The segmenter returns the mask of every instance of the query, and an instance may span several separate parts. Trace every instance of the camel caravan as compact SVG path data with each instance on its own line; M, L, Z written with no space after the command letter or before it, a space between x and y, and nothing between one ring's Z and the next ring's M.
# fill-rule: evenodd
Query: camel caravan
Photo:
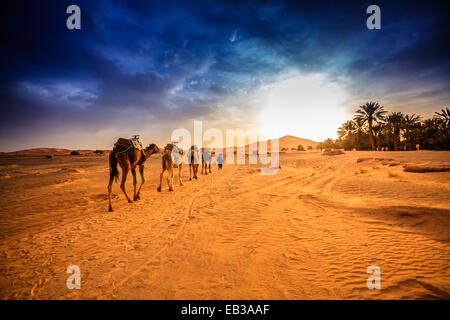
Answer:
M109 156L110 174L108 189L109 212L113 211L111 197L112 199L112 185L114 181L118 182L119 176L118 165L120 165L122 172L120 187L129 203L133 202L127 193L125 188L125 184L129 170L132 173L134 189L133 196L133 201L139 200L142 187L145 182L144 173L144 167L146 159L152 155L161 152L157 145L152 143L148 147L144 148L139 140L139 136L133 136L132 139L119 138L115 144ZM167 179L169 191L173 191L173 170L178 168L178 178L180 186L184 185L182 178L182 170L184 162L184 152L181 148L177 146L177 142L173 142L166 145L162 153L162 166L160 176L160 182L157 191L161 193L161 187L164 174L167 170ZM190 180L194 179L198 179L198 171L200 162L202 166L201 175L211 173L211 165L214 154L210 148L202 148L201 153L198 146L194 145L190 147L187 157L187 161L189 165ZM141 183L137 190L137 183L136 170L139 169L141 179Z

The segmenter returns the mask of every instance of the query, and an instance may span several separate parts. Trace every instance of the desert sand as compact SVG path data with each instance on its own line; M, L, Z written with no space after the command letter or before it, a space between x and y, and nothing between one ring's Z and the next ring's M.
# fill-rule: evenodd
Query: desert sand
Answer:
M281 169L273 176L261 176L257 165L227 165L220 171L214 166L211 174L190 182L188 167L183 170L184 187L174 183L175 191L170 193L165 182L161 193L157 192L161 158L159 154L147 160L142 200L128 204L118 185L114 184L113 213L107 213L107 185L109 172L107 155L55 156L49 160L42 155L0 155L0 238L0 298L5 299L409 299L450 298L450 172L406 172L404 168L449 167L450 152L415 151L411 152L347 152L341 155L328 156L316 151L280 153ZM66 287L67 269L72 264L81 268L81 290L70 290ZM366 268L375 264L381 268L381 290L368 290ZM132 192L132 180L130 175L127 181L127 191Z

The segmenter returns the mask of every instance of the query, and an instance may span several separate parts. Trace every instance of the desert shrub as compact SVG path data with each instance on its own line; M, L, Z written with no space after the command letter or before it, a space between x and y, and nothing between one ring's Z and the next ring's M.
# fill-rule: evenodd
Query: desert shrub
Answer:
M307 148L307 150L313 150L313 148L310 144Z
M45 157L48 159L52 159L54 157L51 155L46 155Z
M102 150L97 150L99 149L96 150L92 153L98 154L102 154L105 152Z
M302 147L304 146L299 144L297 147L297 151L305 151L304 147Z
M341 150L334 150L326 149L323 151L323 155L329 155L329 156L345 154L345 152Z
M360 168L359 171L359 173L363 174L367 172L368 171L362 168Z
M322 149L338 149L339 147L340 146L336 144L335 141L330 138L327 139L323 141L325 142L318 144L322 146Z
M398 175L394 173L390 172L388 172L388 176L392 178L395 177L399 176Z
M286 148L282 148L281 151L285 151L289 149Z
M433 165L405 165L404 167L404 171L409 172L423 173L428 172L441 172L450 171L450 165L444 164L435 164Z
M74 150L69 154L72 155L80 155L80 152L78 150Z
M400 164L399 162L392 162L390 163L389 164L390 167L401 165Z

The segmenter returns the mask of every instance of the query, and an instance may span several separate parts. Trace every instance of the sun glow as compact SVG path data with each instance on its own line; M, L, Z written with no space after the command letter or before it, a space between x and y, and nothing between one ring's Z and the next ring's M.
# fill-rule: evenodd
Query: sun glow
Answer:
M296 74L285 79L261 88L259 93L259 98L262 108L260 115L260 132L263 136L273 138L280 137L286 135L293 135L304 138L321 141L329 137L333 138L336 137L336 131L342 122L346 122L347 116L345 110L342 105L346 98L346 91L335 82L331 82L325 74L300 75Z

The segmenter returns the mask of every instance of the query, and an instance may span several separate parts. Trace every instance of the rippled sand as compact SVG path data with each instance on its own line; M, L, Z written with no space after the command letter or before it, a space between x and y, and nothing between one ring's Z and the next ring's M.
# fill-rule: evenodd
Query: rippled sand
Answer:
M56 156L48 160L44 156L14 157L0 156L0 238L0 297L4 299L320 299L403 299L450 298L450 172L405 172L403 166L444 167L450 165L450 152L419 151L415 152L348 152L342 155L326 156L318 152L290 152L281 154L281 170L274 176L261 176L257 165L226 165L221 172L214 166L212 174L199 177L199 181L188 181L188 168L183 170L185 186L175 184L175 191L170 193L165 183L161 194L155 190L159 181L160 155L152 156L146 167L146 182L141 200L128 205L118 185L114 185L113 213L107 213L108 156ZM366 288L367 268L370 264L381 268L381 290L370 290ZM69 290L66 286L68 265L78 265L81 270L81 290ZM130 175L127 181L128 192L132 191L132 180Z

